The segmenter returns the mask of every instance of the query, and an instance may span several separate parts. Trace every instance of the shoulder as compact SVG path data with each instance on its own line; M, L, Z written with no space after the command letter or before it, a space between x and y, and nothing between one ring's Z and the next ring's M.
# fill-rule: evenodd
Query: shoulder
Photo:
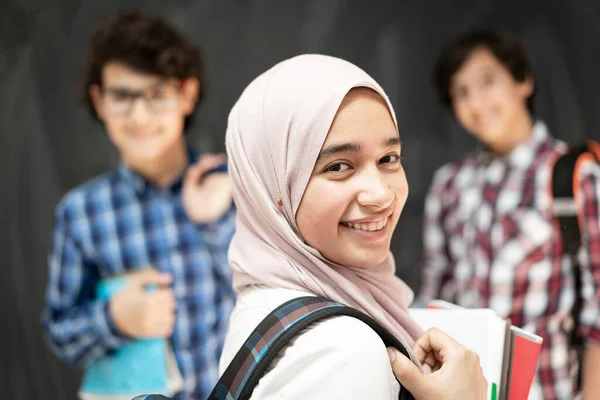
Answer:
M113 171L98 176L68 191L60 200L55 210L55 217L59 219L69 220L75 217L75 215L83 211L92 203L102 201L102 199L108 199L109 195L117 180L117 173Z
M339 316L322 321L307 329L294 339L290 343L273 366L271 371L264 377L266 386L271 383L281 385L281 382L288 382L281 387L281 394L290 398L330 398L363 399L367 398L388 399L398 398L399 386L393 375L385 346L377 334L360 320L347 316Z
M345 398L354 399L375 398L392 399L398 396L399 386L393 375L385 346L377 334L369 327L358 319L346 316L339 316L315 323L291 340L274 361L259 383L252 398L256 399L279 398L299 399L310 398ZM243 321L247 324L244 341L261 319L280 303L272 307L263 300L257 299L269 292L259 293L242 295L242 304L253 297L254 312L262 308L262 317L249 322L249 307L238 304L231 321L230 329L235 330L241 328L232 325ZM270 297L284 296L298 297L300 292L272 289ZM225 359L231 360L242 343L238 342L233 351L227 349L230 353ZM228 337L229 344L233 338Z
M600 163L596 160L592 158L586 158L576 164L575 175L577 180L574 184L576 189L582 197L585 203L593 202L597 204L600 203Z
M386 350L382 340L376 332L363 322L356 318L348 316L338 316L318 323L312 328L305 332L306 341L310 341L311 346L316 346L321 347L337 357L352 359L361 358L371 359L372 355L381 355L380 359L389 362Z
M278 288L273 288L258 285L247 287L237 294L235 306L229 318L229 325L220 362L220 370L224 370L242 345L258 324L272 311L282 304L294 298L308 295L310 294L294 290Z
M459 179L463 176L468 175L476 171L477 165L476 159L478 155L474 154L468 154L454 161L445 164L438 168L434 173L430 188L430 192L441 192L452 188L456 183L457 178Z

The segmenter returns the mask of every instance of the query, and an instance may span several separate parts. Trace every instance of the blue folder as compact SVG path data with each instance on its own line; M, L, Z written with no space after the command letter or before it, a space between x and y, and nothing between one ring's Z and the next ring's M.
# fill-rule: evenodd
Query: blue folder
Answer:
M166 340L161 338L134 340L123 345L113 353L100 357L87 366L80 389L80 395L84 398L104 398L108 399L128 397L130 399L140 394L147 393L161 394L167 396L172 395L169 391L169 380L167 364L168 350ZM102 281L97 288L97 298L102 299L107 299L123 288L127 282L126 276Z

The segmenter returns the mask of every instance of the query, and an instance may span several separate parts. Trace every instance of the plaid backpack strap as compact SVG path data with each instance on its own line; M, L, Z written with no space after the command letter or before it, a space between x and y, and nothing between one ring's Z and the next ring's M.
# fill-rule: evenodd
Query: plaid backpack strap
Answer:
M268 366L289 341L311 324L330 317L346 315L360 319L377 332L387 346L394 346L403 354L409 358L407 350L399 341L377 322L365 314L355 309L333 301L313 296L307 296L294 299L282 304L265 317L250 335L216 384L208 400L246 400L250 398L254 389ZM399 400L412 400L413 398L407 390L401 389Z

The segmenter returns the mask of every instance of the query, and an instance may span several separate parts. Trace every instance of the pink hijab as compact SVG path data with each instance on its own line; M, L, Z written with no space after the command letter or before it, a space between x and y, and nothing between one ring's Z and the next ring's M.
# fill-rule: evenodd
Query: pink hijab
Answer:
M279 63L255 79L244 91L229 115L226 142L230 174L233 181L233 196L238 210L236 232L230 245L229 258L233 271L234 288L239 292L249 285L260 284L271 287L294 289L312 293L356 308L366 313L383 325L410 350L421 329L408 317L407 308L413 298L413 291L395 275L395 263L391 253L376 268L362 269L337 265L323 258L318 251L305 243L297 227L295 216L319 153L325 140L335 115L345 95L354 87L367 87L376 91L385 100L396 123L393 109L382 88L367 74L356 66L344 60L322 55L301 55Z

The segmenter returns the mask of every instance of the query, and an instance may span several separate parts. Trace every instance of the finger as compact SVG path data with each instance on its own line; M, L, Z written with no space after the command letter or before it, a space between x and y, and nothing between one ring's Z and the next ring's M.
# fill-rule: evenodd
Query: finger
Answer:
M171 335L174 329L175 323L175 318L173 317L168 317L170 318L165 318L162 322L161 327L161 331L163 336L167 337Z
M226 156L223 154L214 155L210 154L206 154L208 155L203 155L199 161L189 169L188 173L185 180L189 184L194 184L200 181L204 175L205 175L210 171L220 166L226 162Z
M184 187L188 187L196 185L200 180L203 174L203 169L198 166L198 164L197 164L190 166L185 174L184 179L183 185Z
M419 369L410 359L403 355L397 350L393 348L388 348L388 353L390 357L391 364L394 374L403 387L404 387L416 398L422 397L422 393L426 387L426 383L424 380L424 376Z
M140 286L144 286L153 285L162 286L169 285L172 281L172 276L167 273L162 273L157 270L153 268L145 268L142 270L136 271L129 276L133 284Z
M433 371L431 366L427 364L423 364L422 366L423 368L423 372L426 374L431 374Z
M149 293L149 296L153 298L154 303L157 307L161 307L171 309L175 308L176 302L175 297L172 289L163 287L156 291Z
M218 166L225 162L226 160L226 156L224 153L220 153L214 154L207 153L202 155L200 159L198 160L197 164L204 165L213 165Z
M443 363L447 360L449 355L453 354L458 350L464 350L464 347L457 342L448 335L433 327L416 340L413 349L414 354L421 363L424 363L429 353L433 353L438 361Z
M422 363L423 367L428 367L429 371L429 372L433 372L433 369L438 362L438 361L434 353L435 352L429 352Z

